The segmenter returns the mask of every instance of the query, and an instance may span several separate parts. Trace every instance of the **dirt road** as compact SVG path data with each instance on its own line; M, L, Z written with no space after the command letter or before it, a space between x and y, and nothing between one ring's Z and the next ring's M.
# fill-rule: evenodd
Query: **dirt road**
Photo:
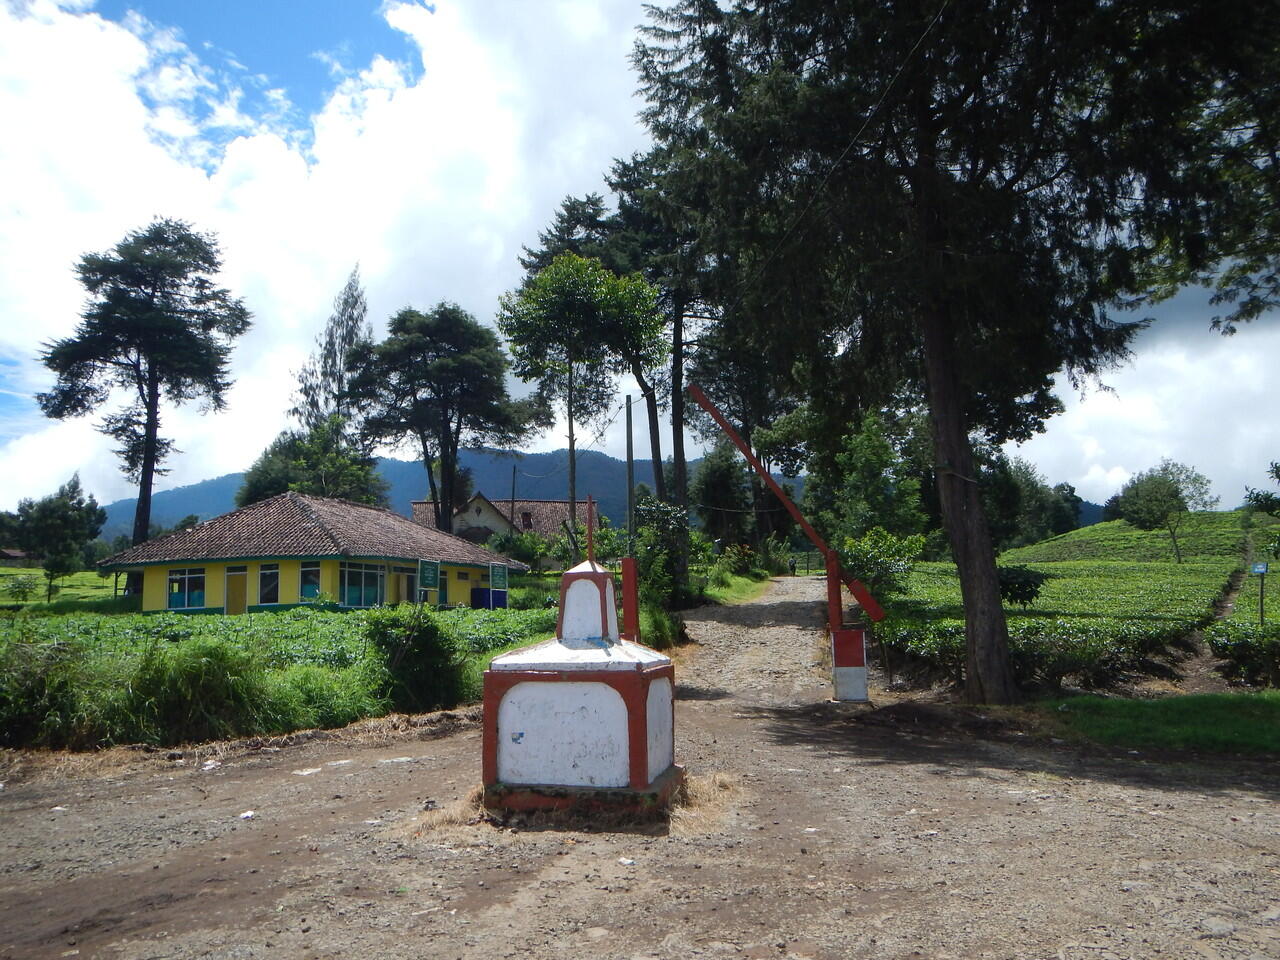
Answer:
M480 737L476 712L416 719L397 732L384 724L264 748L241 744L170 753L117 750L93 757L0 754L0 957L635 958L643 957L868 958L1280 958L1280 770L1250 762L1179 763L1036 742L973 713L944 713L902 704L873 713L832 705L820 657L821 580L783 578L758 603L694 612L689 629L697 644L677 661L677 757L694 776L704 799L667 827L598 830L442 822L479 781Z

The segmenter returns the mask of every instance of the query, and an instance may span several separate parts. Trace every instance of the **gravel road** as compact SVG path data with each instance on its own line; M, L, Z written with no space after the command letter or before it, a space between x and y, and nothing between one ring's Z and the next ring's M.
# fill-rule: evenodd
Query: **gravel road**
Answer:
M0 958L54 957L613 958L722 957L783 958L1199 958L1280 959L1280 771L1265 763L1107 753L1044 741L976 711L894 700L872 683L876 709L830 704L821 641L823 583L817 578L781 578L755 603L694 611L688 621L693 643L677 655L677 758L692 774L696 803L654 826L468 822L466 799L480 780L478 710L370 723L331 733L169 752L117 749L90 756L5 751L0 763Z

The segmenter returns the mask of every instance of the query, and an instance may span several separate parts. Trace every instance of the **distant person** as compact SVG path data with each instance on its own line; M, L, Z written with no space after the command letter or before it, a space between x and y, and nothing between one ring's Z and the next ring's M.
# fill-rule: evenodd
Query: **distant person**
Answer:
M791 576L795 576L797 567L797 562L794 556L789 558L788 564L790 573Z

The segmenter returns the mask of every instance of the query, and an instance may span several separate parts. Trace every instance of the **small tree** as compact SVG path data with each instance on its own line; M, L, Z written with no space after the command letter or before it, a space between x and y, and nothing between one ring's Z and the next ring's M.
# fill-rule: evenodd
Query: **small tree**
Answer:
M97 536L107 516L93 497L84 495L77 473L54 494L37 501L27 499L20 502L18 510L20 541L23 548L41 557L46 580L46 600L52 600L56 581L83 568L83 552L86 544Z
M369 441L414 445L426 471L438 529L451 532L454 509L464 501L469 477L458 465L459 450L467 446L489 444L506 447L518 441L534 425L543 422L542 406L536 401L513 401L505 385L508 360L495 333L456 304L443 301L426 313L410 308L401 309L390 321L387 338L361 355L351 355L350 398L365 410L364 434Z
M12 598L21 602L25 602L31 599L39 588L39 580L32 574L20 574L8 578L5 588L6 593Z
M1162 527L1169 532L1177 563L1182 563L1182 558L1177 538L1178 531L1189 510L1210 510L1218 501L1218 497L1210 495L1210 481L1192 468L1166 458L1156 467L1135 475L1121 490L1116 508L1120 517L1138 528L1150 531Z
M657 291L639 276L618 277L596 260L564 252L556 257L517 292L502 296L498 324L511 343L515 373L526 380L537 380L543 393L563 403L568 423L568 491L570 516L576 515L576 425L600 422L608 411L614 395L613 374L649 367L664 355L663 323L657 307Z

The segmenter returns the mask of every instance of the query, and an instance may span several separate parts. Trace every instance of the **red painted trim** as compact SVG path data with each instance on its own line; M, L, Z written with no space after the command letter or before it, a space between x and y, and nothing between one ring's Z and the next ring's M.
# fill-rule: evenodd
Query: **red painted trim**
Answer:
M733 427L697 385L691 383L686 386L690 396L705 410L745 457L750 465L773 492L821 553L826 557L832 553L831 549L806 519L769 473L757 459ZM840 578L838 564L834 578L828 565L829 590L831 581L845 579L854 595L873 621L883 620L884 612L861 582L852 577Z

